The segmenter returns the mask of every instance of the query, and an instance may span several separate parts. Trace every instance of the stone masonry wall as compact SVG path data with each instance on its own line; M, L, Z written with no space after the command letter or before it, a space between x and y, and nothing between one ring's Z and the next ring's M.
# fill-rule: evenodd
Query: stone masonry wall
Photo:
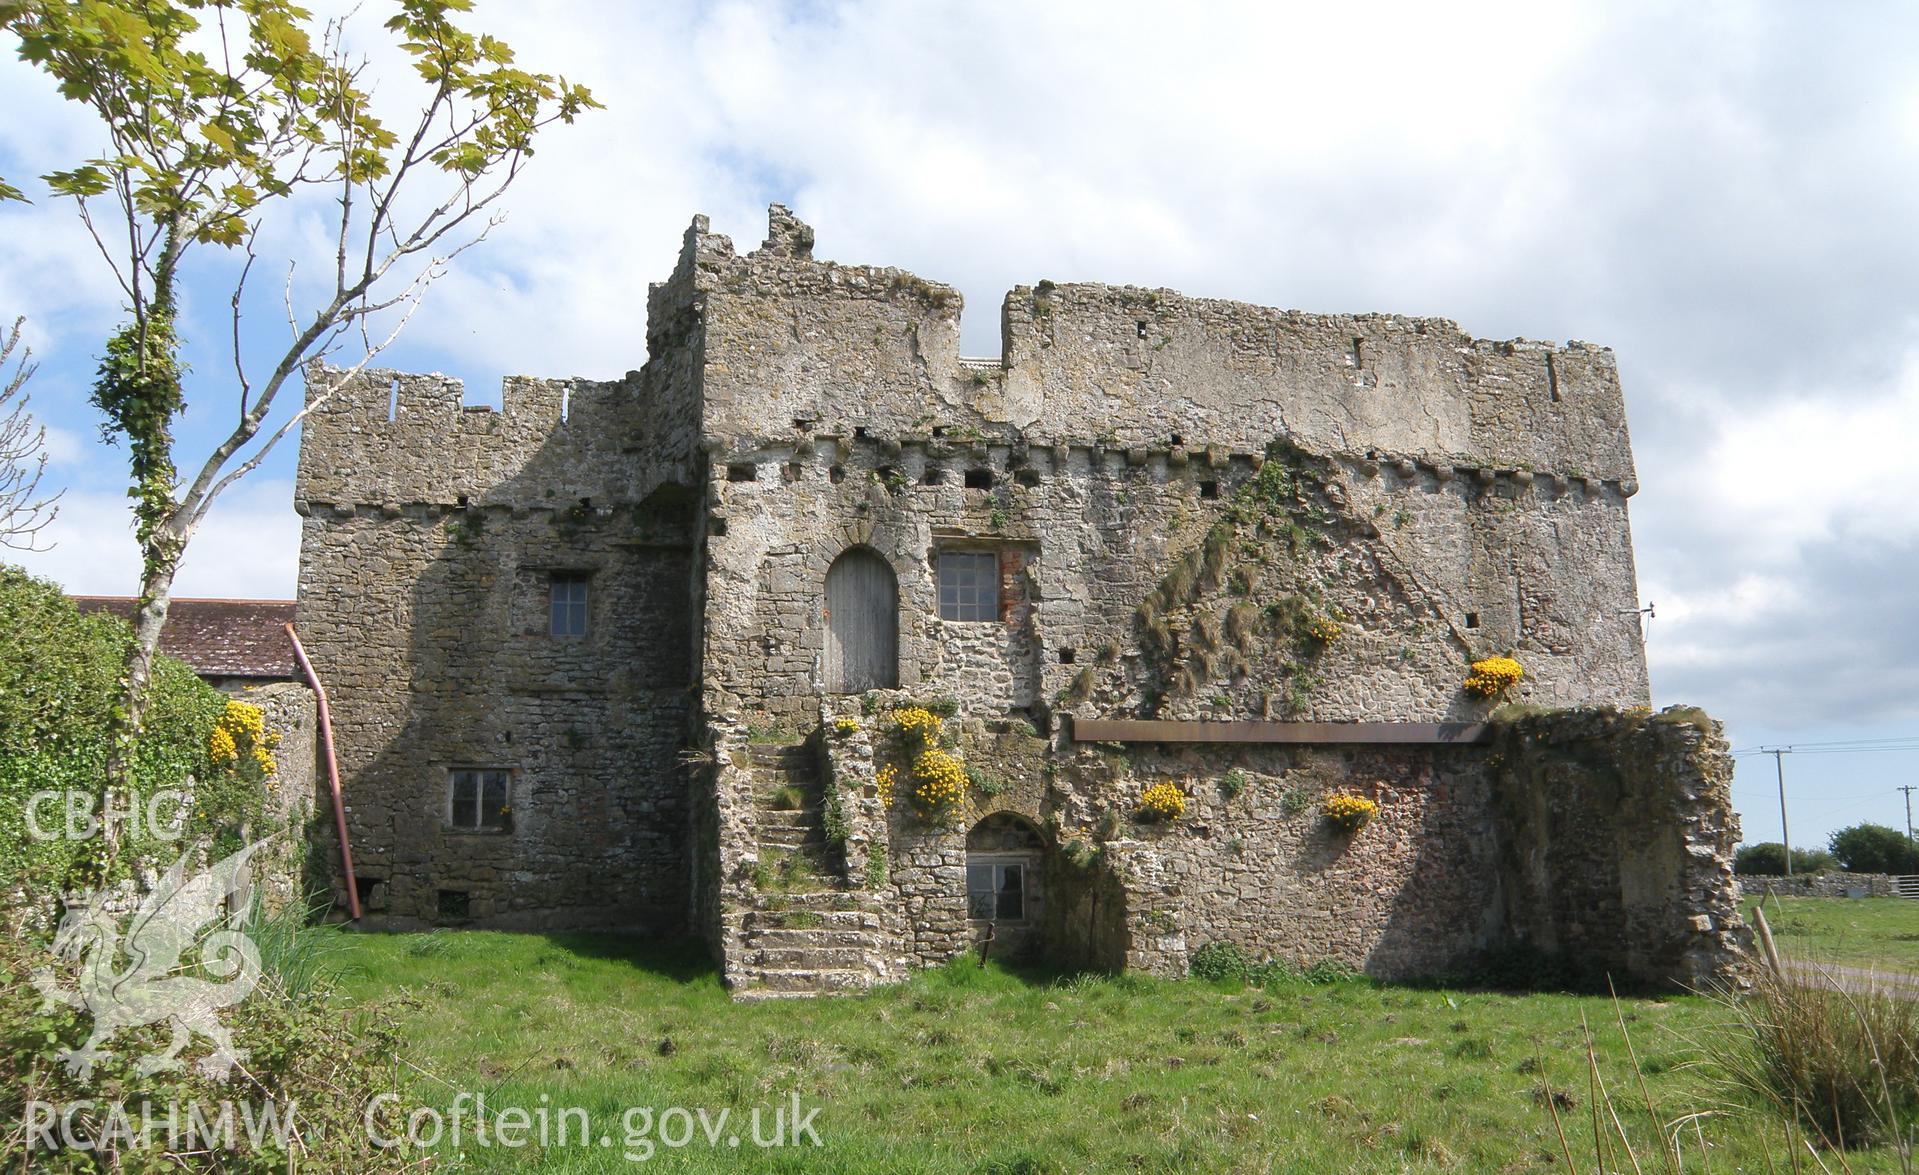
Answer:
M1732 878L1732 856L1740 834L1730 803L1731 759L1718 724L1695 709L1673 708L1658 713L1601 709L1520 717L1502 730L1495 752L1494 802L1502 828L1503 869L1507 877L1509 917L1516 940L1595 969L1608 969L1653 982L1699 987L1730 982L1741 965L1747 939Z
M669 345L667 357L618 382L507 380L503 412L463 407L458 381L385 372L309 371L309 396L339 387L306 421L295 506L303 515L299 628L331 697L355 862L369 914L378 922L540 927L579 925L680 929L689 897L687 785L678 757L693 722L698 478L682 357ZM449 821L449 771L495 767L511 773L508 828L484 832L455 829ZM583 638L548 635L548 579L556 572L588 576L589 618ZM338 860L326 828L326 860Z
M1896 897L1894 875L1869 873L1828 872L1808 875L1735 875L1735 896L1742 902L1747 899L1761 897L1769 892L1782 896L1815 897Z

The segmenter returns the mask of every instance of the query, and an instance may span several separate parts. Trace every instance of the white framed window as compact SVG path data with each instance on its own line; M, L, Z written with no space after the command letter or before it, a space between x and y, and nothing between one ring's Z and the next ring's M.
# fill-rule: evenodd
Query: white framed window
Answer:
M458 768L448 771L447 821L452 828L463 831L495 832L508 830L510 820L510 771L502 768Z
M1015 921L1025 920L1026 912L1025 861L986 861L970 860L967 866L968 918L984 920Z
M995 621L999 619L999 571L997 554L992 552L964 551L943 551L938 554L937 575L940 619L951 621Z
M556 637L579 637L585 635L587 627L588 575L576 572L555 572L549 578L549 634Z

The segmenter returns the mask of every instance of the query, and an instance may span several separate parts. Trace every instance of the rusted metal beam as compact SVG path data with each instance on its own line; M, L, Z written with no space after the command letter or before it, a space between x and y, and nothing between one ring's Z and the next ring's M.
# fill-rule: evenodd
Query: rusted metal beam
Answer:
M1486 723L1357 722L1341 723L1247 721L1075 720L1071 724L1071 738L1077 742L1243 743L1343 745L1469 745L1490 741L1491 727Z

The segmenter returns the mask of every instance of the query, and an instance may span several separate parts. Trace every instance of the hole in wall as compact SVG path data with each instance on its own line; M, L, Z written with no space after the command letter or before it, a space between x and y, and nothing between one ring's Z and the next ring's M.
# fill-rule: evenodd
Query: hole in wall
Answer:
M1199 491L1201 499L1217 499L1219 495L1219 483L1215 480L1204 480L1199 483Z
M931 426L931 436L934 438L943 438L946 434L946 430L944 426L938 425Z
M1070 648L1060 648L1058 655L1058 659L1061 664L1074 664L1076 660L1076 649Z
M1147 329L1148 323L1144 320L1137 320L1136 327L1137 337L1141 339L1147 338L1148 333Z
M812 421L804 418L793 418L792 425L794 429L801 432L806 432L810 431Z
M1016 484L1028 488L1037 487L1040 483L1040 477L1037 471L1032 469L1022 469L1015 472L1014 477Z
M1172 434L1169 439L1169 446L1173 448L1178 448L1184 445L1182 434Z
M570 414L570 407L571 387L562 387L560 406L560 419L562 423L566 422Z
M844 481L845 475L845 471L843 467L836 465L829 468L829 481L833 484L839 484Z
M945 484L945 470L934 466L929 466L922 472L921 483L929 486Z
M470 894L466 891L442 889L437 891L436 907L438 916L441 920L466 920L470 915Z
M1469 629L1475 629L1479 627L1480 620L1478 612L1469 612L1465 614L1465 627Z
M461 494L456 497L456 502L457 506L463 509L469 507L469 497L465 494Z
M356 899L363 910L383 908L385 903L384 879L357 873L354 880Z
M729 482L749 482L757 480L757 465L750 463L736 463L727 465L726 477Z
M966 489L989 490L994 486L994 478L992 472L986 469L968 469L964 476L964 485Z
M797 463L787 463L782 466L782 480L791 484L800 480L802 473L802 467Z
M727 532L727 520L722 516L716 516L711 519L709 527L709 533L714 536L725 536Z
M853 435L855 439L866 439L868 434L865 426L856 426L853 430Z

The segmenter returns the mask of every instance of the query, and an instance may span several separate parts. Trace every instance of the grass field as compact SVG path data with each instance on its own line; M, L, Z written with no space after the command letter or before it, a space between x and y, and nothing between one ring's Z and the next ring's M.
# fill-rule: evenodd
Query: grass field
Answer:
M658 1149L648 1165L680 1170L990 1171L1522 1171L1564 1168L1552 1107L1558 1107L1581 1170L1593 1169L1593 1094L1581 1017L1591 1022L1600 1073L1648 1171L1658 1169L1654 1133L1610 999L1380 986L1362 980L1243 989L1197 981L1034 976L962 963L862 997L735 1006L701 954L609 936L439 932L432 935L346 935L333 964L351 996L392 1001L401 1017L421 1099L445 1111L458 1091L486 1094L488 1108L582 1106L613 1146L476 1148L448 1157L458 1169L620 1170L634 1166L623 1158L621 1115L629 1106L730 1112L717 1149L699 1131L684 1149ZM1619 1004L1659 1121L1711 1109L1715 1114L1683 1129L1688 1170L1700 1170L1700 1140L1711 1144L1711 1170L1765 1171L1784 1140L1780 1119L1723 1102L1699 1049L1727 1016L1708 999L1626 999ZM755 1150L744 1117L754 1108L789 1104L794 1093L815 1118L821 1148ZM1857 1154L1851 1170L1895 1170L1891 1154ZM1631 1169L1617 1152L1607 1169Z
M1811 961L1919 973L1919 901L1891 898L1766 898L1766 913L1781 953ZM1757 898L1742 904L1748 921Z

